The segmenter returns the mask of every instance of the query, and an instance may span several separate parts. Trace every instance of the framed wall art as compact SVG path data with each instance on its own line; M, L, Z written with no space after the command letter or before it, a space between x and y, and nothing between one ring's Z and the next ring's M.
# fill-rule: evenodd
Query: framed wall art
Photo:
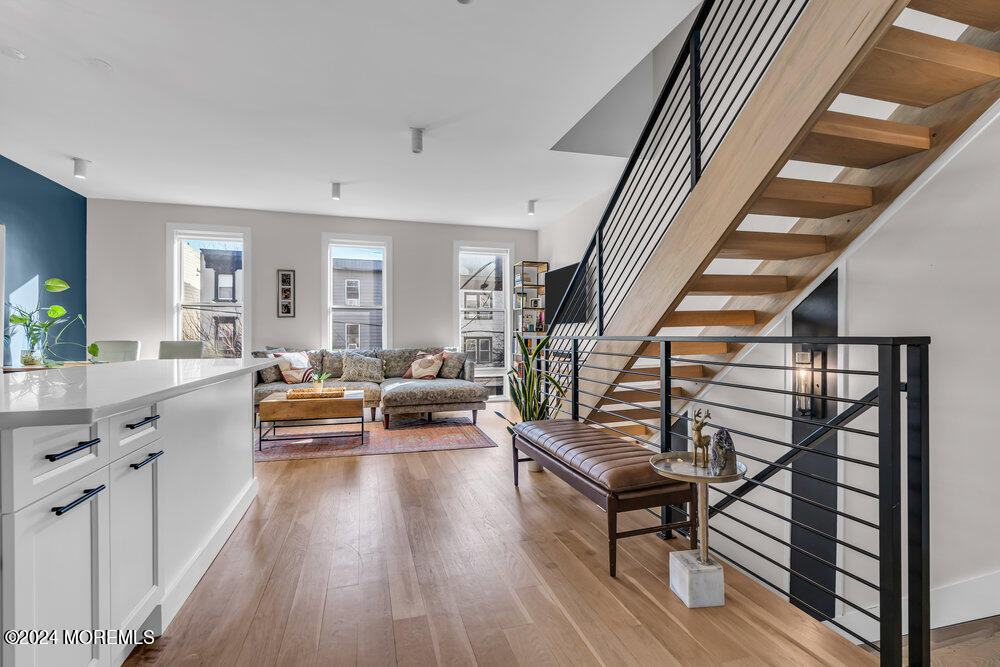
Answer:
M282 318L295 317L295 271L290 269L277 269L277 317Z

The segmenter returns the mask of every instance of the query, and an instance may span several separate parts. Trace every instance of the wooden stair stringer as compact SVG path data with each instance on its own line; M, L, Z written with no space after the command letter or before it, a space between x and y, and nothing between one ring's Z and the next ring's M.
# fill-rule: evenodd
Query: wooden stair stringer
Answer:
M860 0L848 4L835 0L814 0L808 4L694 188L667 229L610 322L606 323L604 336L657 335L660 321L674 311L720 250L728 234L736 229L843 87L906 6L907 0ZM581 368L580 381L614 382L627 357L602 356L600 364L609 370ZM601 341L594 351L634 355L640 346L634 341ZM581 416L586 418L592 410L581 406ZM783 123L772 121L781 116Z

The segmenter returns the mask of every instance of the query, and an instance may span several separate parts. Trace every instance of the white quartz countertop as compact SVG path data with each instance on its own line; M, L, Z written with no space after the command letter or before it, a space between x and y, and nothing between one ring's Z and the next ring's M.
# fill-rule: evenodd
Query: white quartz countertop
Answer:
M179 360L147 360L102 364L3 374L0 389L0 429L30 426L89 423L107 416L186 393L204 386L252 372L271 364L274 360L256 359L183 359Z

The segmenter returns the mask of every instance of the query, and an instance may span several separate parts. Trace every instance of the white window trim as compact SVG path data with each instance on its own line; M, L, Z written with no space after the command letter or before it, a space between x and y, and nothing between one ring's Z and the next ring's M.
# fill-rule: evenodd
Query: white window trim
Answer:
M166 288L165 293L165 321L164 340L178 340L180 336L179 299L180 252L177 240L180 235L191 237L203 236L212 237L222 235L240 239L243 243L243 295L242 304L243 326L243 358L250 358L252 349L252 281L251 277L252 261L251 228L235 226L174 223L166 223L165 229ZM154 349L152 345L146 349Z
M332 347L332 329L329 315L332 303L330 262L330 246L334 244L341 245L367 246L380 245L384 250L383 279L383 348L391 348L393 344L393 282L392 237L385 236L346 234L323 232L321 236L321 310L322 314L321 331L323 345L328 348Z
M503 298L504 302L504 368L496 370L496 375L505 376L511 365L510 345L512 332L512 269L515 252L515 242L492 242L455 240L453 244L453 268L451 281L453 324L453 347L464 352L464 348L461 343L462 306L458 281L460 269L459 256L461 251L505 254L504 266L505 286ZM495 397L491 396L491 400L509 400L507 381L502 381L502 394ZM477 369L477 375L487 376L487 372Z

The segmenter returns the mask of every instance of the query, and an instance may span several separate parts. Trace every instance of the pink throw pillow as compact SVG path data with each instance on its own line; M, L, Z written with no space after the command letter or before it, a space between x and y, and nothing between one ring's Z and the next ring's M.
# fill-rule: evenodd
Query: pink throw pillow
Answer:
M443 363L444 358L442 354L419 353L415 357L410 367L403 376L404 378L419 379L435 379Z

